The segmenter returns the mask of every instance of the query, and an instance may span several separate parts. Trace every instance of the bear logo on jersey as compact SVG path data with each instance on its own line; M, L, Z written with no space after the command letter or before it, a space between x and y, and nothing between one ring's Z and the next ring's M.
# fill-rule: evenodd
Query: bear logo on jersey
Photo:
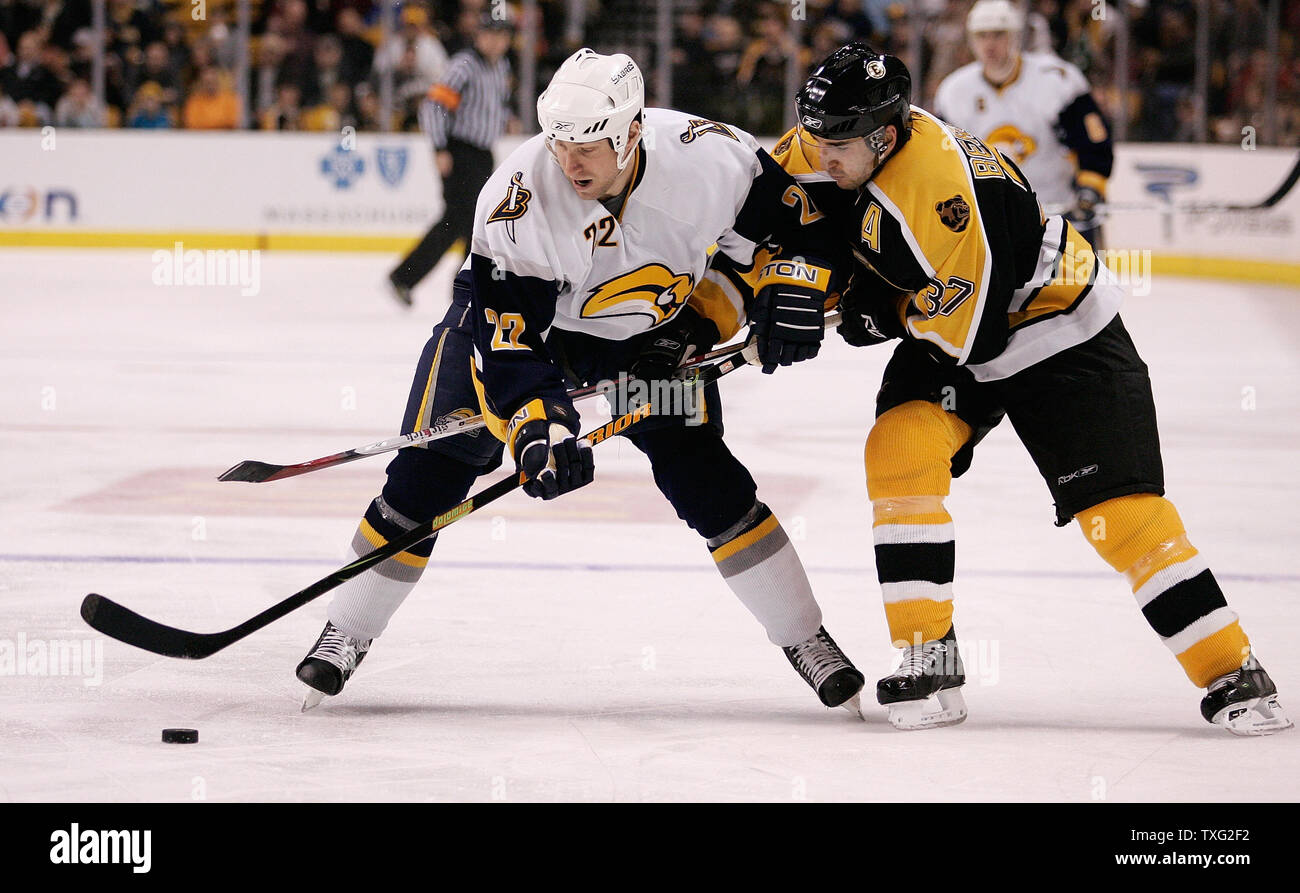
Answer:
M648 317L650 327L656 326L670 318L685 304L693 289L694 279L691 273L676 274L662 264L650 263L594 287L582 307L581 314L582 318L608 318L641 315Z
M496 207L487 218L487 223L500 222L505 222L507 233L513 243L515 240L515 221L522 217L528 210L528 203L531 199L532 193L522 185L523 171L517 171L513 176L505 197Z
M935 209L944 225L954 232L959 233L965 230L968 224L970 216L970 207L963 197L959 194L936 204Z

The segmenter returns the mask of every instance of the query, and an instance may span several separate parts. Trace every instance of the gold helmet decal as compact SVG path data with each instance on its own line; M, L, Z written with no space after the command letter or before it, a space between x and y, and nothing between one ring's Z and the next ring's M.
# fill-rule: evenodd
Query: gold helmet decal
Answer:
M592 289L582 308L582 318L609 318L639 315L648 317L653 327L673 316L686 302L693 289L694 279L691 273L676 274L662 264L650 263L606 282Z

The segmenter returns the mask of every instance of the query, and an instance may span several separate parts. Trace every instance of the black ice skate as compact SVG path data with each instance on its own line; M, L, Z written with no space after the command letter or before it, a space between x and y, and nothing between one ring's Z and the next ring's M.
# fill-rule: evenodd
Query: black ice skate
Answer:
M1218 678L1209 685L1201 704L1202 715L1209 722L1222 726L1234 734L1242 736L1257 736L1271 734L1291 728L1293 724L1286 716L1278 701L1276 685L1251 653L1240 668Z
M852 664L822 626L813 637L793 646L784 647L783 651L793 666L815 691L823 704L828 707L843 706L851 712L860 716L860 705L858 695L866 679Z
M310 687L301 709L305 712L318 705L325 695L333 696L339 694L347 681L368 652L372 640L358 640L343 633L331 623L327 622L323 631L310 652L296 668L296 677Z
M942 639L929 641L904 648L900 663L895 672L877 682L877 698L879 703L888 707L890 723L901 730L916 730L958 724L966 718L967 710L960 690L965 682L964 669L958 649L954 630L952 626Z

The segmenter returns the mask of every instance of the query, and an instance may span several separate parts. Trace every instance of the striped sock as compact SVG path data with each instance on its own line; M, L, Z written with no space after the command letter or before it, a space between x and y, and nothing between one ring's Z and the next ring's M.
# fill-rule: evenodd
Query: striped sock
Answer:
M437 535L401 552L341 585L328 608L328 619L344 633L359 639L374 639L383 632L392 616L419 580L427 564ZM382 495L374 499L365 514L351 543L350 561L370 552L418 525L389 506Z
M789 647L811 638L822 625L822 615L801 562L791 542L776 518L765 505L758 503L733 527L707 542L719 571L733 592L764 627L771 642L782 647Z
M953 599L952 587L955 565L954 527L940 496L920 496L877 500L873 502L873 534L875 558L891 640L897 648L941 638L952 625Z
M1250 651L1250 643L1207 564L1188 539L1175 507L1167 500L1147 493L1110 499L1078 515L1082 530L1105 560L1127 577L1144 616L1196 686L1204 688L1214 679L1241 666Z

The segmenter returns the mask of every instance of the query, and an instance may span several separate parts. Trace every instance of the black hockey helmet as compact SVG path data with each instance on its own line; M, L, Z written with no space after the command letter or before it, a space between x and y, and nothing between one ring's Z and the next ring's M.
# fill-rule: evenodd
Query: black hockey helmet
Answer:
M856 42L837 49L816 68L797 95L796 104L801 131L818 140L843 140L867 136L884 126L893 122L898 127L900 140L905 139L910 112L910 75L904 63L897 57L879 51L865 43Z

